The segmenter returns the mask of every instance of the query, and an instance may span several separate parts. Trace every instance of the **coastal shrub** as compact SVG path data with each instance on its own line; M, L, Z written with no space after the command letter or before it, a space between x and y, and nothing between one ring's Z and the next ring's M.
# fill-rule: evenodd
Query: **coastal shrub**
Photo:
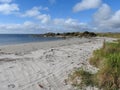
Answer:
M94 37L98 35L93 32L90 32L86 31L82 33L82 37Z
M60 35L60 33L55 34L58 35Z
M33 34L29 36L38 37L43 37L41 36L48 37L58 37L56 36L65 37L93 37L97 36L97 34L93 32L92 32L84 31L86 32L81 33L83 32L70 32L60 33L56 33L50 32L43 34Z
M92 37L96 37L98 35L93 32L91 32L88 34Z
M80 36L82 34L79 32L66 32L68 33L64 33L60 35L67 36L72 36L70 37L75 36Z

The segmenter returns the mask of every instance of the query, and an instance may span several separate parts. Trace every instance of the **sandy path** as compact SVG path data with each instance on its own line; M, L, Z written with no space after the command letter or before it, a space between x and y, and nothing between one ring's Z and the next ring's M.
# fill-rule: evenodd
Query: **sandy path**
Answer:
M45 48L30 52L26 54L12 54L1 53L0 56L0 90L73 90L73 89L70 85L66 85L66 84L64 81L67 77L70 72L75 68L84 66L85 68L91 70L91 71L95 71L97 70L92 67L91 67L87 61L87 60L92 54L93 50L94 50L101 47L102 45L103 39L97 39L93 40L88 40L83 43L75 43L67 45L64 45L57 47L46 49Z

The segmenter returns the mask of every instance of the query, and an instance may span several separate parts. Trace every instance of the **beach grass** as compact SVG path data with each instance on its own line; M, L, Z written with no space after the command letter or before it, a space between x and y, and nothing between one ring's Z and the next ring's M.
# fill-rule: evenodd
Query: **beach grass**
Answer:
M71 82L75 80L77 81L79 79L75 79L77 76L77 78L81 78L81 80L78 84L77 82L77 87L90 86L92 86L90 85L100 88L98 89L107 90L119 90L120 88L120 40L115 41L110 43L106 42L103 43L103 47L100 49L94 51L93 55L90 59L89 61L91 65L92 65L98 68L99 69L97 73L93 74L89 72L87 72L84 70L82 70L82 71L78 69L78 70L73 72L72 77L74 76L74 79L71 80ZM90 84L89 82L90 80ZM75 84L74 86L76 86Z
M109 55L108 55L106 59L104 61L100 68L100 69L97 74L97 79L99 84L101 88L104 88L104 90L119 90L120 88L120 53L114 53Z
M78 68L78 69L73 72L73 73L69 75L69 77L68 81L70 81L72 85L73 86L78 88L76 89L81 89L79 90L83 89L88 86L93 86L94 84L94 80L93 76L95 76L93 74L87 71L84 71L84 69Z
M106 42L106 44L104 41L103 46L101 49L97 50L96 49L93 53L93 55L90 59L90 64L95 66L98 67L99 67L99 66L103 61L104 59L109 58L109 55L113 55L117 53L117 54L120 53L120 40L119 40L109 43Z

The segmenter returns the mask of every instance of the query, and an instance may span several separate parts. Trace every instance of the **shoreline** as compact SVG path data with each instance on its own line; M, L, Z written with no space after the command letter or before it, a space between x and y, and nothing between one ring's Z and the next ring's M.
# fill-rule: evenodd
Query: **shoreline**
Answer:
M55 39L57 40L52 40L48 41L50 40L44 41L36 41L24 42L20 42L12 43L4 44L0 44L0 48L2 46L9 46L22 44L23 44L36 43L49 42L54 41L65 40L63 39Z
M7 45L0 46L0 52L11 53L23 53L26 52L24 53L34 51L41 49L47 49L56 47L68 45L75 44L83 43L87 41L93 40L94 39L82 38L66 38L68 39L59 40L49 41L39 42L35 42L23 43L19 44Z

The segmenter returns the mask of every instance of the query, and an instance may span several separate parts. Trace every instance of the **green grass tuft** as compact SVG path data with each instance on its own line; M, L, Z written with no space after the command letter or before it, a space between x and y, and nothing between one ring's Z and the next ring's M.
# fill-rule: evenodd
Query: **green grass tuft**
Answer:
M82 69L78 69L75 71L70 75L69 76L69 81L73 83L71 84L79 89L82 89L86 87L87 86L93 86L94 84L94 79L93 81L94 77L93 79L93 74L89 73L91 72L85 71Z

